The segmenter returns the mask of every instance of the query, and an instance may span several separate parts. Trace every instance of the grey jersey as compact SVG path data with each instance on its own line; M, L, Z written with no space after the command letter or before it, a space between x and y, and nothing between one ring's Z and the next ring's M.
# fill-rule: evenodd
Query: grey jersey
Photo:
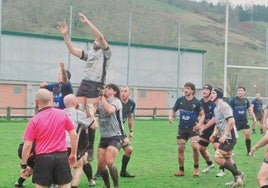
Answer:
M81 129L77 130L79 124L83 126L85 129L85 127L89 127L94 121L93 119L87 118L85 112L76 109L72 107L68 108L65 108L64 110L68 115L74 124L76 129L78 133L79 136ZM68 133L66 131L66 139L67 147L71 147L70 137Z
M106 74L110 63L111 53L110 47L106 48L108 49L102 50L104 49L94 50L93 48L86 53L83 50L83 55L81 59L85 61L86 61L86 66L84 72L85 72L85 76L84 79L87 80L101 83L105 83L106 79Z
M218 130L218 134L217 137L220 137L224 135L227 127L227 119L233 117L233 113L232 109L229 104L222 100L221 100L219 104L215 106L214 113L216 121L216 126ZM234 126L232 131L231 132L234 132L234 136L233 138L231 133L230 133L227 135L227 139L234 139L238 137L237 130L236 132L236 127Z
M100 134L102 138L107 138L115 136L119 136L124 135L124 130L122 118L122 104L120 100L117 98L115 97L107 101L110 104L116 107L116 112L112 114L108 114L105 109L102 103L98 104L99 119Z

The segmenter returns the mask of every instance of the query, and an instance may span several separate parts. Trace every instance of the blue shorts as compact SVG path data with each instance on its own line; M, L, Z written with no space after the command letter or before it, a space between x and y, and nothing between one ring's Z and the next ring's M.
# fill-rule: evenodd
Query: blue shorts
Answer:
M57 152L59 153L54 153L41 155L37 155L36 157L35 164L33 172L33 182L43 186L49 186L52 184L62 185L63 184L67 184L71 182L72 178L71 170L69 164L67 154L67 152Z

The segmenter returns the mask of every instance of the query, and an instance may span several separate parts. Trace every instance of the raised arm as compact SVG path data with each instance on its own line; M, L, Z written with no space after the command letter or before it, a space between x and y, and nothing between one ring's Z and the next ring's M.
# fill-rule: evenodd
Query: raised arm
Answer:
M62 61L60 64L60 69L62 78L62 82L65 84L68 84L69 81L67 77L67 73L65 69L64 64Z
M68 27L66 23L67 22L60 22L59 24L58 22L57 28L58 28L60 32L63 37L67 47L70 53L79 58L82 58L82 49L76 48L73 44L69 36L68 31Z
M103 49L107 49L108 48L108 44L106 40L103 35L95 25L90 21L89 20L84 14L80 13L78 13L78 17L79 16L81 22L86 24L91 32L93 33L95 37L99 40L101 48Z

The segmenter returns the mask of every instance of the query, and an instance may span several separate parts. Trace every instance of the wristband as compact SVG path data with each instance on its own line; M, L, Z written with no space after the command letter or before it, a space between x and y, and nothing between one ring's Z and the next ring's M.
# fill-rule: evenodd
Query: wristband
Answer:
M132 130L130 130L130 132L135 132Z
M21 165L21 169L26 169L27 168L27 164L22 164L21 162L20 167Z

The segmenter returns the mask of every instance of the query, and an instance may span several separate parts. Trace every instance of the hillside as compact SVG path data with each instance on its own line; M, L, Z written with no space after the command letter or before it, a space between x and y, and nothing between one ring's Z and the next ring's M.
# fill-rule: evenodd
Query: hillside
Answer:
M78 20L76 16L78 12L82 12L104 33L108 40L113 41L128 42L129 26L130 14L132 18L131 25L132 43L177 47L178 39L178 20L181 20L181 47L184 48L191 46L196 49L203 49L207 50L205 68L205 82L222 87L223 83L224 43L225 24L224 26L224 17L217 14L210 13L205 15L198 14L178 8L156 0L92 0L88 1L60 0L35 0L34 5L32 0L15 1L7 0L3 0L2 5L2 30L7 30L52 35L59 35L56 26L57 22L64 20L69 21L70 10L71 4L73 12L72 37L93 38L86 28ZM265 66L265 35L268 24L261 22L244 22L230 28L229 37L229 43L228 64L236 65L259 66ZM240 85L244 85L248 90L248 95L254 96L254 92L258 91L264 94L266 88L262 87L265 83L266 76L265 71L256 71L232 69L228 69L228 73L230 88Z

